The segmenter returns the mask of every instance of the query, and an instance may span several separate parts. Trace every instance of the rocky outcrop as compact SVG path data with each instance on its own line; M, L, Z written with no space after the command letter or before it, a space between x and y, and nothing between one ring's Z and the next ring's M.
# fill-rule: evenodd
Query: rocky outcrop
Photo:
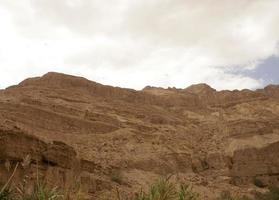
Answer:
M41 140L33 136L29 135L27 135L19 131L5 130L0 130L0 159L3 161L8 160L16 162L20 162L24 160L24 159L28 154L30 157L30 161L35 163L37 162L41 162L42 160L42 153L46 151L47 147L47 144Z
M248 148L235 151L232 158L232 166L230 172L231 177L232 177L235 184L244 184L248 181L252 182L256 178L260 179L264 181L266 185L274 184L278 184L279 182L279 142L275 142L266 146L262 148Z
M77 164L76 154L75 150L71 147L62 142L56 141L55 141L50 144L49 144L44 152L42 152L43 161L51 165L58 166L69 169L73 168L76 162Z
M269 85L267 86L263 89L259 89L258 91L267 95L268 96L275 98L279 98L279 86L277 85Z
M230 122L228 125L228 134L232 137L248 137L252 135L259 135L268 134L273 132L273 128L272 124L268 121L262 120L263 121L249 120L237 120Z
M112 187L104 174L102 178L98 178L95 176L101 172L100 167L88 161L80 160L77 156L76 151L68 145L60 141L55 141L48 143L34 136L28 135L18 130L0 130L0 175L1 179L0 183L6 183L16 164L19 164L14 178L18 184L22 184L22 180L25 180L26 187L32 187L32 183L38 179L47 181L47 183L66 189L72 188L74 184L83 184L82 188L87 188L90 194L94 194L97 190L101 189L96 186L99 184L104 184L106 181L107 189ZM96 171L97 168L100 171Z
M278 86L269 86L261 90L254 91L248 90L218 91L205 84L197 84L184 89L147 87L140 91L107 86L81 78L58 73L49 73L41 77L28 79L19 84L0 91L0 180L6 180L9 176L16 163L20 163L17 178L27 173L33 179L38 172L51 183L60 185L64 187L72 182L79 182L86 186L87 190L96 196L105 192L110 193L115 186L133 192L134 188L147 184L150 179L173 174L190 182L194 185L205 186L213 190L221 190L231 188L233 183L240 191L243 185L250 187L254 179L260 179L266 186L276 182L279 168L278 164L279 116ZM114 170L120 173L122 180L117 183L111 175Z

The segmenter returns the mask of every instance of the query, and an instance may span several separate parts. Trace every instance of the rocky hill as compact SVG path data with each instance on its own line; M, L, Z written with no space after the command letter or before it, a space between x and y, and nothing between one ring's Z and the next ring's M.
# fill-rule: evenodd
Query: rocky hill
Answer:
M184 89L147 87L140 91L102 85L80 77L76 77L58 73L49 73L44 76L25 80L18 85L0 91L0 181L6 181L10 175L13 168L19 161L20 165L14 179L20 179L27 175L30 182L39 175L50 183L69 188L73 182L79 182L88 192L91 198L112 194L116 187L124 191L132 192L147 185L159 177L172 174L175 179L193 184L195 189L199 191L204 199L210 199L225 189L246 193L256 190L255 180L260 181L264 187L279 182L279 86L271 85L256 91L245 90L223 91L218 91L205 84L194 85Z

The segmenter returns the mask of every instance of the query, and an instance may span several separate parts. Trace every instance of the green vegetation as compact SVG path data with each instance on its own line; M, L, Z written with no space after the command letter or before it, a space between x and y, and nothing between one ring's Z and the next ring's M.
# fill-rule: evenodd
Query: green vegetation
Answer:
M151 186L148 192L143 192L142 190L129 200L199 200L199 194L193 191L191 186L190 185L180 184L178 185L171 182L169 180L170 177L166 178L162 178L152 185ZM118 200L122 200L122 199L118 193L117 198Z
M262 193L257 193L255 199L258 200L279 200L279 187L272 186L274 187L270 187L268 192L261 194Z
M8 200L12 199L12 190L10 188L10 184L12 180L19 165L19 163L17 163L10 177L6 183L1 187L0 194L0 200Z
M123 178L120 170L114 170L114 172L113 170L111 174L110 177L111 175L111 179L114 183L115 182L119 184L122 184L123 182Z
M63 195L59 193L58 189L55 187L50 189L45 183L38 181L39 182L35 183L34 188L31 194L27 194L26 192L19 189L17 193L18 197L17 199L20 200L63 200Z
M175 187L175 185L171 183L166 179L160 179L156 184L152 185L149 192L148 193L140 192L139 195L134 198L136 200L172 200L176 199L177 195Z
M2 187L1 191L0 192L0 200L62 200L64 199L62 193L61 195L56 187L50 189L45 183L37 181L34 185L33 190L30 194L27 193L24 187L20 187L20 186L13 188L15 189L10 189L10 186Z
M0 200L8 200L12 199L12 191L9 189L4 189L4 190L0 192Z
M0 200L64 200L63 195L59 194L59 192L56 187L49 189L46 183L40 181L38 177L34 185L33 190L30 195L26 192L26 188L25 186L26 180L21 181L24 183L12 189L11 183L19 165L19 163L17 163L11 175L8 180L3 186L0 190Z
M264 183L259 179L257 178L256 177L253 181L255 186L260 187L258 188L262 188L265 187Z
M45 182L41 181L38 177L33 186L33 190L27 192L27 186L25 178L22 182L23 184L18 183L17 185L11 183L18 166L17 163L10 177L6 183L0 189L0 200L82 200L86 199L84 193L82 193L81 186L78 184L74 185L70 188L62 193L57 187L50 188ZM117 188L117 196L112 199L121 200L202 200L197 192L194 191L191 185L183 184L178 184L170 181L170 176L166 178L162 178L150 186L149 190L145 192L142 190L129 198L124 195L120 194ZM267 192L263 193L257 193L254 198L249 198L245 196L240 196L234 195L227 191L222 192L216 200L279 200L279 187L274 186L270 188ZM111 175L111 180L120 184L122 183L122 177L120 171L114 171ZM259 188L261 186L260 182L256 181Z

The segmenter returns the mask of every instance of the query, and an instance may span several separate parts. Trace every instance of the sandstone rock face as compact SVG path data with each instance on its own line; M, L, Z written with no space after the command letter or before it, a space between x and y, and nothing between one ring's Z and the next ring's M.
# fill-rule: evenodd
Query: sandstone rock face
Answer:
M205 84L194 85L184 89L147 87L140 91L102 85L82 78L56 73L49 73L41 77L27 79L18 85L0 91L0 180L6 180L11 172L10 168L14 167L17 162L21 164L17 175L18 179L26 173L32 178L39 171L40 175L50 182L65 187L71 183L79 181L89 192L94 198L103 193L110 193L115 186L132 191L161 176L173 174L199 187L205 187L205 191L217 192L231 187L241 191L243 186L252 187L254 178L260 179L267 185L278 182L279 166L278 162L279 152L279 86L271 86L255 91L246 90L238 91L218 91ZM122 176L121 185L113 180L112 175L116 170Z
M75 150L71 147L61 142L54 141L53 143L48 145L46 150L42 153L44 162L46 162L50 164L55 166L57 165L64 168L71 168L74 164L76 161L76 154Z
M95 171L91 171L98 167L93 165L89 162L86 163L87 167L85 167L85 161L78 158L77 159L75 150L70 146L62 142L55 141L51 143L47 143L34 136L28 135L22 132L14 130L15 131L7 130L0 130L0 169L1 179L0 183L3 184L8 179L12 172L12 169L15 168L16 163L20 164L16 171L15 182L22 183L23 178L28 184L36 181L38 177L50 184L66 188L70 188L79 181L83 183L83 187L88 188L96 187L96 182L102 184L102 181L109 182L104 175L103 179L96 179L95 175L100 172ZM89 181L83 182L85 177Z
M242 184L248 181L250 181L254 178L258 178L263 180L269 184L278 184L279 180L279 159L278 155L279 149L279 142L274 142L262 148L251 148L243 149L235 151L232 160L232 167L230 171L233 178L236 184Z
M32 136L26 135L25 134L21 132L17 132L9 130L1 130L0 133L0 158L3 162L4 161L8 159L12 161L21 161L23 160L25 156L29 155L32 162L41 161L42 152L44 152L45 151L47 146L46 143Z

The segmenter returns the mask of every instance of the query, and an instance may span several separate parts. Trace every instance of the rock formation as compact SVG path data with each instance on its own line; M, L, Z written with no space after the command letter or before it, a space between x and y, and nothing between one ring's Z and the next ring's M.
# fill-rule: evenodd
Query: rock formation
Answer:
M56 73L49 73L41 77L27 79L19 84L0 91L0 181L7 179L16 163L21 163L15 178L20 179L27 173L31 182L38 174L52 184L58 184L63 187L67 187L74 181L79 181L92 198L100 195L112 193L115 187L132 192L136 189L144 186L161 176L172 174L182 180L193 184L208 199L224 189L236 190L245 193L256 187L252 182L256 179L260 179L265 186L278 183L279 165L279 86L268 86L263 89L252 91L248 90L218 91L205 84L194 85L184 89L147 87L140 91L102 85L82 78ZM115 172L121 174L121 182L112 178Z

